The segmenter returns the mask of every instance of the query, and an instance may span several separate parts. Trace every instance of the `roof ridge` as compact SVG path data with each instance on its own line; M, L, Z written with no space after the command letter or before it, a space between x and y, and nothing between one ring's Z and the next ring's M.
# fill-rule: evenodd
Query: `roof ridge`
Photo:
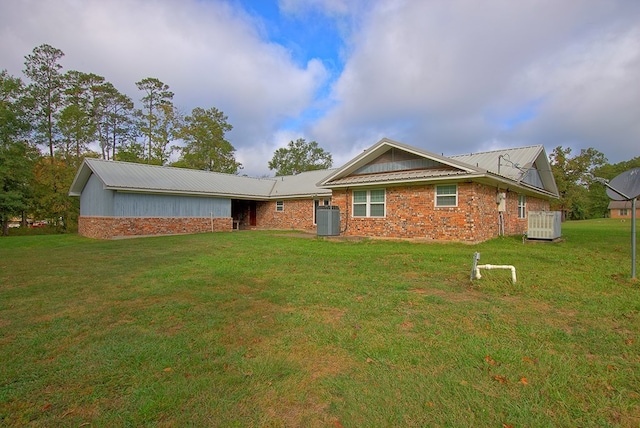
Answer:
M492 150L487 150L487 151L467 153L455 155L450 155L451 158L458 157L478 155L501 152L520 150L525 149L542 147L542 144L532 144L534 145L523 146L508 148Z
M103 163L114 163L136 167L146 167L168 169L173 170L194 172L218 175L229 176L233 176L241 178L245 178L257 180L263 180L276 181L276 177L256 177L245 175L233 174L215 171L208 171L196 169L188 168L184 168L165 165L144 164L144 163L113 160L109 160L97 158L86 158L83 160L92 162L97 161Z

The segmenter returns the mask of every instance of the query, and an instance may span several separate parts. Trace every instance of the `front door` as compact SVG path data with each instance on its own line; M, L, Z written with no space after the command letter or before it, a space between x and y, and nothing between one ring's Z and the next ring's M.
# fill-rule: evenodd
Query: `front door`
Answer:
M250 226L255 226L257 225L257 221L256 219L257 217L256 202L251 200L249 208L250 222Z

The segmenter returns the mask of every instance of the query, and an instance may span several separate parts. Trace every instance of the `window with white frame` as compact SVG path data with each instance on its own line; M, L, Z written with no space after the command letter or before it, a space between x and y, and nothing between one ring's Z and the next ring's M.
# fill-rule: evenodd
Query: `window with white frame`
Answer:
M454 207L458 205L458 201L457 184L451 184L449 185L436 185L436 199L435 203L436 207Z
M284 201L276 201L276 212L283 212L284 210Z
M378 189L374 190L369 190L353 191L353 217L385 217L385 213L386 193L385 189Z
M619 211L619 215L622 216L627 216L629 215L628 210L629 209L620 209Z
M526 196L524 195L518 195L518 218L522 219L526 218Z

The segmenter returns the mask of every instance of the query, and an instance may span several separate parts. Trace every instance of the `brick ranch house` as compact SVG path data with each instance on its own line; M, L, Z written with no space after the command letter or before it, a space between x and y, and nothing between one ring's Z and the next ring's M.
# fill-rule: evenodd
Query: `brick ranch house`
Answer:
M385 238L409 238L473 242L483 241L501 235L523 234L526 230L528 211L548 211L550 199L559 197L543 145L448 157L442 156L385 138L366 150L339 169L304 172L298 175L270 178L255 178L200 171L85 158L68 193L80 197L79 233L83 236L106 239L128 236L227 231L238 229L281 229L315 231L317 206L336 205L340 212L340 235Z
M610 218L627 219L632 219L632 201L619 201L611 200L608 206L609 214ZM640 218L640 204L636 202L636 218Z

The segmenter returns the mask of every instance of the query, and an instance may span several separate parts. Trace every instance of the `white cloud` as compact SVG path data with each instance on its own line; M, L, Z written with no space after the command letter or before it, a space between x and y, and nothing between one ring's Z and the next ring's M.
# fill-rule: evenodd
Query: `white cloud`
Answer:
M175 102L184 109L215 106L226 113L235 129L228 135L247 174L264 175L274 150L299 137L314 140L332 154L337 167L385 136L443 154L457 154L504 146L544 143L548 151L559 145L601 150L613 163L640 155L640 103L637 96L640 85L640 2L587 0L578 1L534 0L505 1L447 0L422 1L400 0L281 0L278 5L296 31L302 31L319 16L339 29L341 59L328 67L316 58L302 64L298 58L314 57L296 54L297 61L284 45L302 49L323 31L306 33L304 38L280 33L279 38L292 37L292 43L277 44L267 40L266 21L244 12L237 0L155 0L26 0L4 2L0 16L0 66L19 76L25 55L44 42L65 51L64 68L99 73L136 100L140 97L133 83L145 77L156 77L170 85L176 95ZM334 78L328 97L324 84Z
M335 107L314 127L313 134L320 141L327 141L334 151L353 145L373 134L381 134L445 154L482 150L500 140L504 146L524 144L545 144L549 148L561 145L593 146L618 161L638 155L640 104L630 88L639 87L640 66L638 62L640 10L634 3L587 1L580 2L530 1L507 2L491 1L480 2L459 0L427 2L397 1L379 2L363 20L363 25L352 41L353 51L333 89ZM496 119L511 122L513 127L496 123ZM528 119L518 123L518 116Z
M313 101L316 90L324 82L327 74L321 61L311 60L303 67L298 66L284 48L261 38L255 20L241 10L219 1L203 2L194 0L176 1L112 0L60 1L32 0L5 5L0 20L0 52L12 65L11 73L19 75L24 56L41 43L47 43L64 51L66 55L61 62L65 67L103 75L117 87L137 101L140 97L134 83L145 77L156 77L168 84L176 95L174 102L188 112L195 106L208 107L214 106L226 113L234 129L228 136L237 149L270 140L279 123L289 117L295 117Z

